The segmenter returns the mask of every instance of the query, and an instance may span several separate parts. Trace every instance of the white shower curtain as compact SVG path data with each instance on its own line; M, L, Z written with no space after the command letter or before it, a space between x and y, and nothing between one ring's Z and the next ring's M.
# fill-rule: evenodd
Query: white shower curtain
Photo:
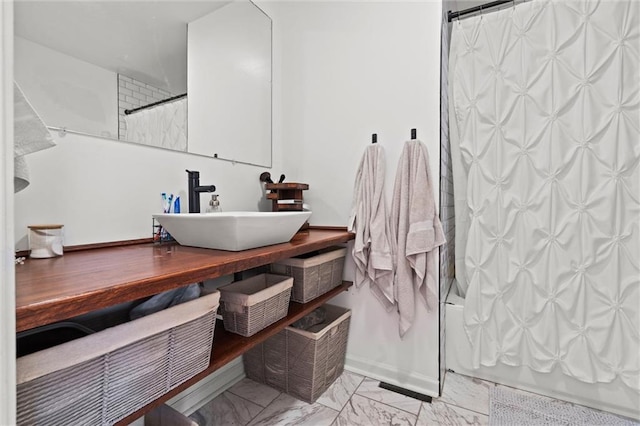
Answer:
M125 116L126 128L126 140L133 142L176 150L187 151L187 99L183 98L178 100L139 111Z
M545 1L533 0L507 9L454 23L450 55L450 119L456 202L457 279L466 296L464 316L466 330L474 349L474 365L523 365L545 373L559 367L565 374L586 382L610 382L619 378L632 389L640 389L640 38L639 1Z

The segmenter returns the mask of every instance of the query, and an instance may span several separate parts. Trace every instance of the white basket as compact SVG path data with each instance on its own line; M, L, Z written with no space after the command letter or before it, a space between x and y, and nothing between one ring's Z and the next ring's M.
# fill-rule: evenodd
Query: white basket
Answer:
M318 297L343 283L342 282L344 262L347 249L342 247L331 247L319 251L314 255L310 257L302 256L281 260L270 265L270 271L273 273L290 276L294 278L291 300L301 303L306 303Z
M143 407L208 367L210 360L216 315L220 294L216 292L133 321L63 344L18 358L17 363L17 423L27 425L77 425L82 424L111 425Z
M342 373L344 369L351 313L349 309L327 304L323 305L327 312L326 326L315 333L291 327L287 327L269 339L246 352L242 357L247 378L270 386L309 403L315 402Z
M221 304L224 328L228 331L247 337L252 335L283 318L287 315L293 282L293 278L269 274L261 274L244 280L235 282L219 288L221 295Z

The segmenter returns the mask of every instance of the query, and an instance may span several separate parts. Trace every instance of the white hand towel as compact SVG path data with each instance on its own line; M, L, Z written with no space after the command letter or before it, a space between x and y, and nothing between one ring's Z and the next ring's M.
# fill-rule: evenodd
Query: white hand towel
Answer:
M18 193L29 185L29 174L27 165L26 160L24 156L14 157L14 193Z
M443 230L436 211L427 149L419 140L406 141L399 161L394 188L390 217L391 238L393 246L395 270L394 287L400 320L400 336L404 336L413 323L415 315L415 299L417 294L421 295L429 310L437 305L436 253L433 249L445 243Z
M388 312L394 307L393 278L393 263L389 236L388 219L384 193L385 157L383 147L373 143L367 147L360 163L356 176L354 188L354 198L348 227L349 231L355 233L355 240L352 254L356 265L356 276L355 283L358 288L368 282L373 293L381 302Z
M39 116L23 94L18 86L14 81L14 162L15 166L14 181L14 192L18 192L29 185L29 178L27 165L23 156L38 151L55 146L52 136Z

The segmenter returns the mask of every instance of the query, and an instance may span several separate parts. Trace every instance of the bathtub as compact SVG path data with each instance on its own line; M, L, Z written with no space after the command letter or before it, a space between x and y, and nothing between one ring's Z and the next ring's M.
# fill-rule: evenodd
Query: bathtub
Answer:
M610 412L640 420L640 389L633 391L618 379L610 383L591 384L582 382L562 374L559 370L555 370L551 373L538 373L526 367L513 367L502 364L491 367L472 368L471 353L471 347L463 327L463 317L464 299L454 294L450 294L445 305L446 347L445 365L447 369L462 374L498 383L513 387Z

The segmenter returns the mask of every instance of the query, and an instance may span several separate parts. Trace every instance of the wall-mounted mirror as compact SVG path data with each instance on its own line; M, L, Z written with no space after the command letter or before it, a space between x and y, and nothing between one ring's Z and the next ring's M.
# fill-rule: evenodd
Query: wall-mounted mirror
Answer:
M262 166L271 167L271 18L249 1L57 1L18 0L14 6L15 21L14 72L15 80L48 127L69 131Z

